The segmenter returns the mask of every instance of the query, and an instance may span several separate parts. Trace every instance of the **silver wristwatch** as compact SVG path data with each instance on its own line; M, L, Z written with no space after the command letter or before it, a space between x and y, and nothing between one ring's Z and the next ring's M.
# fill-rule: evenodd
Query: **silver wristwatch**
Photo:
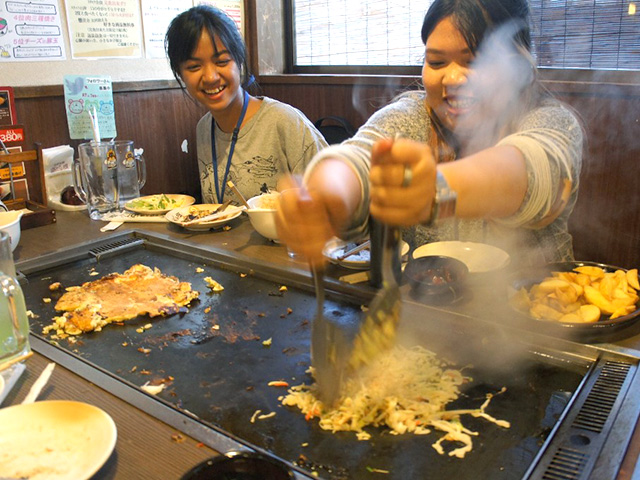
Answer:
M430 219L424 224L431 226L435 225L441 220L454 217L455 213L457 197L457 193L450 188L448 183L440 171L437 171L435 196L432 205Z

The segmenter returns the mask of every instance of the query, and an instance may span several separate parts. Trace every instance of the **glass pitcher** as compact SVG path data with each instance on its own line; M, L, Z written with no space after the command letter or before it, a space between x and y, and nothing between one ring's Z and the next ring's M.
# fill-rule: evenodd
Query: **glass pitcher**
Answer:
M15 277L15 267L13 261L9 234L0 230L0 279L0 371L22 358L26 357L31 352L29 341L29 325L24 296L21 288Z

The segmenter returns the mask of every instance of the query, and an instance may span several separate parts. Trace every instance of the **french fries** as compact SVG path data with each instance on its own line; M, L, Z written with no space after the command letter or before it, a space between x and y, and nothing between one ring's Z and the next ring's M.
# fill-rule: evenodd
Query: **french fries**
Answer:
M637 309L639 285L638 269L624 270L608 272L597 266L580 266L568 272L553 272L539 283L532 286L529 290L522 288L509 300L513 307L538 319L561 322L576 323L594 323L606 316L611 320L631 313Z

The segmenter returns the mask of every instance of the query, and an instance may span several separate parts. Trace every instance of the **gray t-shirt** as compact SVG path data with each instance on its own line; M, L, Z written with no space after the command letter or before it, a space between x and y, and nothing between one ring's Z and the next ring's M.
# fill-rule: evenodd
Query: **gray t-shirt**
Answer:
M227 179L233 182L246 199L258 195L266 188L275 191L279 177L286 173L301 174L314 155L327 145L323 137L301 111L289 105L267 97L257 97L263 100L256 114L240 129L234 151ZM199 121L197 127L197 153L203 203L219 203L216 193L211 144L211 130L212 116L208 112ZM226 168L233 134L224 132L216 125L215 132L218 178L218 190L222 188ZM232 192L227 186L224 191L224 200L230 199L235 200Z
M528 190L520 209L512 217L486 220L458 219L443 222L435 227L417 226L404 230L404 237L412 247L436 241L456 240L482 242L495 245L509 252L514 262L526 265L573 259L572 240L566 224L577 199L583 142L582 128L572 112L555 99L548 99L540 106L526 113L519 121L515 132L501 139L497 145L513 145L522 152L526 161L528 177ZM426 112L424 91L412 91L401 95L397 100L378 111L362 126L354 137L337 146L330 146L315 157L308 171L323 158L341 158L355 169L362 183L363 196L360 208L352 222L341 235L346 239L367 235L369 186L368 179L371 150L374 142L382 138L393 138L398 134L405 138L427 143L430 132L430 120ZM556 205L565 185L570 189L568 200L561 214L548 225L541 225L541 221Z

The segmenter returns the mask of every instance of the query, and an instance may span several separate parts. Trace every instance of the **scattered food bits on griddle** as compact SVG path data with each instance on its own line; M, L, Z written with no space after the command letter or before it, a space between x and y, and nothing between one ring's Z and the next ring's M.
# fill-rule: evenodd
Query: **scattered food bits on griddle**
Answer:
M210 277L208 276L203 279L206 283L208 288L209 288L214 292L220 292L224 290L224 287L219 283Z
M383 469L375 468L367 466L366 468L369 473L374 473L389 474L390 472L391 471Z
M283 285L283 287L282 285L279 289L280 292L285 292L289 289L287 287Z
M59 282L55 282L49 285L49 289L50 291L54 291L59 290L62 286L63 285Z
M163 391L165 389L165 385L166 384L162 383L158 385L151 385L148 381L140 387L142 390L152 395L156 395Z
M51 298L46 297L42 299L45 304L51 303L52 299L51 301Z
M272 342L272 338L268 338L270 339L265 340L262 342L263 346L264 346L268 347L271 346Z
M261 412L261 410L257 409L253 414L250 419L250 423L255 423L255 421L258 416Z
M289 387L289 383L285 381L281 380L279 381L270 381L268 384L268 386L277 387Z
M204 271L204 269L200 267L197 267L196 269L196 273L203 273Z
M176 434L172 434L171 437L172 441L173 441L177 443L182 443L185 441L185 437L182 435L178 433Z
M204 309L204 313L206 314L210 313L211 309L211 307L209 306Z
M151 349L142 347L140 347L136 350L139 352L145 354L147 354L151 352Z
M395 347L379 356L368 366L361 369L356 377L351 378L345 383L341 396L332 409L317 398L317 384L292 386L282 400L282 404L299 408L307 420L318 417L320 427L333 432L344 431L355 431L359 440L369 440L371 435L364 427L388 427L391 434L398 435L407 433L428 434L433 428L447 433L431 446L441 454L445 453L441 445L443 441L460 442L463 446L450 451L447 455L462 458L472 447L472 435L478 434L465 428L460 419L463 414L483 418L503 428L510 428L510 422L495 419L485 411L494 395L488 393L483 404L477 408L452 410L445 410L446 405L460 397L460 386L470 381L460 370L450 368L450 364L437 358L434 353L420 347L408 348ZM396 372L393 376L380 372Z
M248 275L245 273L241 273L239 274L241 278L244 278Z
M53 324L43 329L44 335L54 330L57 338L66 338L70 335L77 335L84 332L99 331L107 324L122 322L143 315L151 317L170 315L184 310L191 301L199 296L199 292L192 290L190 283L181 281L174 276L165 275L158 269L136 264L121 274L111 273L97 280L85 283L80 286L70 286L55 304L55 309L64 312L61 316L53 318ZM97 274L91 271L90 275Z

